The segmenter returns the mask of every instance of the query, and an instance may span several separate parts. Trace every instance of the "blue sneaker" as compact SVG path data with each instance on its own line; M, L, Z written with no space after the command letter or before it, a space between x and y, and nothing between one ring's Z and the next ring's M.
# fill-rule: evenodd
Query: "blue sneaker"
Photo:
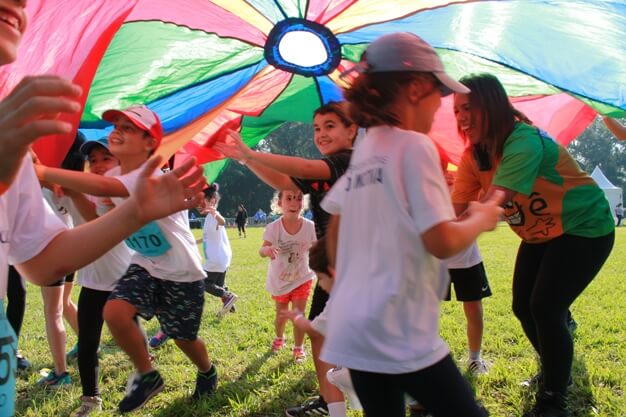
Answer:
M17 363L17 367L18 371L21 371L27 369L31 367L31 362L22 355L18 353L16 356Z
M38 382L39 385L43 386L48 388L57 389L65 385L71 384L71 378L68 372L64 372L59 375L56 374L55 370L51 370L48 374L43 376Z
M204 396L208 396L212 394L216 389L218 380L217 371L213 364L209 371L205 373L197 372L196 387L194 392L192 395L193 399L197 400Z
M68 352L66 354L66 361L69 362L77 360L78 356L78 343L76 343L72 349Z
M158 371L155 370L143 375L136 375L126 395L118 405L119 411L122 413L133 411L142 407L145 403L164 389L164 382Z
M152 348L158 348L164 345L169 338L166 334L159 330L156 334L156 335L151 338L149 342L149 346Z

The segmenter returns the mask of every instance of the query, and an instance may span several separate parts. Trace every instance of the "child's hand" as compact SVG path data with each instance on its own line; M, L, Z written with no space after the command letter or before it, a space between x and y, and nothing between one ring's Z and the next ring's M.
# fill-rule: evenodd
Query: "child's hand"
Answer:
M72 114L78 113L82 109L78 101L82 93L82 89L68 80L55 76L45 75L46 76L25 77L5 99L0 102L0 155L2 155L2 164L0 164L0 183L8 184L12 182L31 143L41 136L71 133L72 127L70 123L57 119L61 113Z
M467 212L470 217L474 216L480 219L480 223L484 230L493 230L496 226L502 215L504 210L501 206L505 197L505 192L497 189L489 199L481 203L477 202L472 202L469 204Z
M261 250L261 254L266 257L270 257L270 259L275 260L279 252L278 248L271 246L263 246Z
M162 218L179 211L195 207L199 204L203 197L202 190L206 184L203 174L202 169L195 165L195 158L191 158L179 167L161 176L151 177L152 173L161 165L162 157L156 156L149 160L142 171L138 180L135 194L129 198L136 206L138 220L145 223Z
M297 316L302 316L303 314L302 312L296 309L292 310L281 310L278 315L279 315L279 318L284 319L295 320Z
M251 156L253 152L243 141L239 133L229 129L226 142L216 142L213 146L214 149L221 153L226 157L240 161L247 161Z

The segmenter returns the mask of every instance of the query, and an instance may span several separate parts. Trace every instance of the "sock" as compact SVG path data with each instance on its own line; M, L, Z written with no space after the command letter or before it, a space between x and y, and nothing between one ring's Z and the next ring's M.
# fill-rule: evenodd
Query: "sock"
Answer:
M217 374L216 368L213 363L207 372L201 372L198 368L198 374L208 378L212 377L212 376Z
M479 360L480 358L480 350L475 352L474 351L470 351L469 354L469 360L472 361Z
M303 344L301 345L294 345L294 349L297 349L304 350L303 345Z
M347 417L346 405L344 401L340 401L342 402L335 402L327 404L328 409L330 417Z

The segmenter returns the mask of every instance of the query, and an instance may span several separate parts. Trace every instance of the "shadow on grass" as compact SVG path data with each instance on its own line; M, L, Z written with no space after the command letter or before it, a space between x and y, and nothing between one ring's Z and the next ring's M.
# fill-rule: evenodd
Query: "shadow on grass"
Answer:
M159 409L153 416L160 417L175 417L207 416L216 413L223 413L230 407L239 408L242 403L244 408L250 393L257 393L271 382L266 379L271 379L273 375L282 375L290 366L297 366L290 360L285 359L266 370L261 374L259 370L273 354L269 350L251 362L234 381L220 381L216 393L209 398L195 402L188 398L181 398L169 403L167 407ZM255 411L244 415L248 417L266 417L283 415L283 408L281 404L295 392L304 391L307 386L311 384L314 375L312 373L301 380L296 381L290 384L285 384L278 390L272 391L271 395L267 391L267 397L263 397L260 404L254 403Z

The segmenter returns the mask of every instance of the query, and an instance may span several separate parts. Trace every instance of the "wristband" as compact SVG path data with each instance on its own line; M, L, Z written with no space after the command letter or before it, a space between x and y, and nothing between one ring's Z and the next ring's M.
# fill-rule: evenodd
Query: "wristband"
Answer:
M299 313L293 318L293 322L295 323L298 319L303 318L304 318L303 312L302 314L301 312Z

